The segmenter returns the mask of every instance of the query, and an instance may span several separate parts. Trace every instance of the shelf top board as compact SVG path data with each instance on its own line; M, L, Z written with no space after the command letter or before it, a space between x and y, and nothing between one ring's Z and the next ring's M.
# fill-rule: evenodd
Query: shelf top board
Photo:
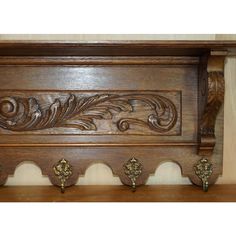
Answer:
M9 40L2 40L0 43L0 56L198 56L211 51L225 51L226 55L235 56L236 54L236 41L203 41L199 40L195 41L189 40L162 40L130 41L40 41L30 40L26 41L20 40L15 41Z

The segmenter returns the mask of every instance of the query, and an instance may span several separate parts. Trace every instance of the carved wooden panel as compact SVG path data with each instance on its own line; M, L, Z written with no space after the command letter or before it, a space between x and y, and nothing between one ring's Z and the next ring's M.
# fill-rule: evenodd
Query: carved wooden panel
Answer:
M102 162L108 165L123 183L134 188L145 183L149 175L154 173L159 164L165 161L173 161L180 165L183 176L189 177L192 182L207 191L209 185L213 184L222 172L223 154L223 112L224 90L224 61L228 52L235 53L236 43L214 42L108 42L94 43L51 43L47 42L29 43L19 42L11 43L5 42L0 44L0 184L4 184L8 176L14 174L15 167L22 161L33 161L41 168L44 175L48 175L52 183L60 187L63 193L67 187L76 183L79 176L84 175L87 168L94 162Z
M54 94L46 94L42 92L35 97L35 94L29 95L13 93L0 98L0 122L1 134L5 131L22 132L45 131L44 133L50 134L53 128L53 133L63 133L64 129L68 133L112 134L135 134L170 135L181 135L181 91L165 92L156 91L144 92L137 91L125 93L120 92L112 93L72 93L64 94L60 93ZM58 128L64 128L63 130L57 129Z

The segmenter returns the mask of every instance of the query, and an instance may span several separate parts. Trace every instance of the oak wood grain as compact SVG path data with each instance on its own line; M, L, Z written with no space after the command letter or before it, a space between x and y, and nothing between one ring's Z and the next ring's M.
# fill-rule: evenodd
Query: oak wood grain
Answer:
M124 186L74 186L68 189L65 194L58 193L59 190L51 186L10 186L0 188L0 202L236 202L236 185L215 185L211 187L209 192L205 193L195 186L185 185L160 185L158 186L141 186L136 192L132 192L128 187Z

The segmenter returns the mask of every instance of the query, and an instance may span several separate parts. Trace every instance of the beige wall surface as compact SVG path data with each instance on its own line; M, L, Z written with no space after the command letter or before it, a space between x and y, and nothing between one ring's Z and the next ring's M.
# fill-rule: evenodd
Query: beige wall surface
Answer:
M93 34L75 35L71 34L65 35L56 34L48 35L33 34L23 35L1 35L0 33L0 40L92 40L126 40L215 40L216 35L212 34L200 34L196 35L192 34L185 35L187 34L174 34L170 35L160 34L162 35L150 34L147 35L143 34L123 34L125 35L119 34Z
M224 116L225 116L224 135L224 159L223 176L218 179L217 183L222 184L236 183L236 158L235 154L236 132L236 66L236 58L231 57L226 60L225 73L226 88ZM236 40L236 35L191 35L186 35L0 35L0 40L79 40L163 40L167 39L172 40ZM50 185L48 178L44 176L42 176L40 168L33 163L29 162L23 162L16 169L14 176L10 176L7 181L6 185ZM180 169L177 164L170 162L166 162L157 168L155 175L149 177L147 184L190 184L188 178L182 177ZM111 169L107 166L103 164L94 164L87 169L85 176L79 178L77 184L81 185L92 184L106 184L119 185L121 183L118 177L112 175Z

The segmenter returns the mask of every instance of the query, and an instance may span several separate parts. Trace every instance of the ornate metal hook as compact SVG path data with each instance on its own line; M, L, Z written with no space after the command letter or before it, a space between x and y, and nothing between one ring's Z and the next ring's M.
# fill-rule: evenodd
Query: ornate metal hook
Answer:
M65 184L67 180L72 174L72 167L68 161L64 159L63 159L59 161L58 162L53 168L55 175L58 176L58 177L61 182L61 192L64 193L65 191Z
M208 191L208 187L209 185L208 180L211 175L213 171L213 168L211 163L209 163L208 159L204 158L202 158L202 159L198 161L196 165L194 167L196 175L201 179L203 187L203 191L206 192Z
M131 158L129 161L124 164L124 171L125 173L131 181L132 185L132 191L135 191L136 189L136 181L138 177L139 177L142 172L142 166L140 162L135 158Z

